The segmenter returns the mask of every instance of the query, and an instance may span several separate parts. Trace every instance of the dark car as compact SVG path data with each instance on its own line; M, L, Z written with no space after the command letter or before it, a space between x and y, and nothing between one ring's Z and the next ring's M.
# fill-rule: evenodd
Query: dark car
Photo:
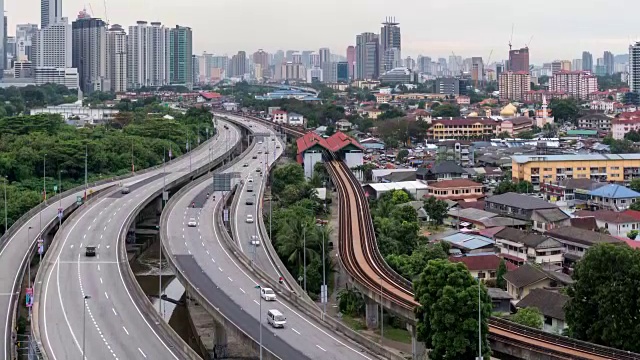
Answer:
M94 246L86 246L85 251L85 256L89 257L93 257L96 256L96 247Z

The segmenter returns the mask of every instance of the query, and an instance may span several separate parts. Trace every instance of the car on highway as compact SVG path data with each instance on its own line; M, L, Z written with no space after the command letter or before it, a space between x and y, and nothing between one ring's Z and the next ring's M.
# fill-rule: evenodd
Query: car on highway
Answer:
M268 311L267 316L267 321L272 327L277 328L283 328L286 323L286 319L282 313L278 310L274 309L272 309Z
M96 256L96 247L94 246L86 246L85 249L85 256L90 257L92 257Z
M248 216L247 214L246 221L248 223L253 223L254 221L253 217L250 213Z
M252 235L250 243L250 245L256 246L260 246L260 241L256 235Z
M188 226L191 227L195 227L197 224L196 220L194 218L190 218L190 220L188 222Z
M257 155L253 155L252 158L253 159L257 159L258 156Z
M249 197L251 198L247 198L245 202L246 205L253 205L254 203L254 202L253 198Z
M279 149L282 147L278 144L277 146L276 144L276 148Z
M246 180L250 183L254 182L252 181L254 180L250 177Z
M259 144L263 144L263 141L261 140L257 143Z
M261 153L262 155L262 151L258 151L259 156Z
M256 170L256 172L261 172L261 168L259 167L257 167Z
M248 163L244 163L243 166L243 167L247 167L250 165Z
M264 301L276 301L276 294L271 288L263 287L260 290L260 295Z
M124 187L121 189L121 193L124 194L128 194L130 193L130 189L128 187Z

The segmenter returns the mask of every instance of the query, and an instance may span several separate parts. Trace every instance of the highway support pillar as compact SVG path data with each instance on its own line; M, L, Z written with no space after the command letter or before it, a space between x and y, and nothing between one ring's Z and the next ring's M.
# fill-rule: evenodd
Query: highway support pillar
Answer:
M378 328L379 324L379 304L375 300L367 298L366 303L366 324L368 329L374 330Z
M407 330L411 333L412 337L412 360L421 360L426 359L425 354L426 356L426 345L422 342L418 341L417 337L417 333L416 326L411 324L407 324Z
M226 330L224 326L215 320L214 325L214 354L213 358L215 359L226 358L228 355L228 342Z

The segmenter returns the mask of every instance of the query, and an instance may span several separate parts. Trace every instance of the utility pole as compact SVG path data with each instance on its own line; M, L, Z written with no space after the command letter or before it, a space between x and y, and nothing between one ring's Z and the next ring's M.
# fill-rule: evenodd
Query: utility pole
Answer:
M307 288L306 269L306 225L307 224L303 223L303 270L304 290L306 294Z
M5 224L5 233L7 233L8 229L7 201L7 178L5 177L3 177L4 183L4 210L5 220L4 218Z
M88 185L88 146L89 145L85 144L85 193L85 201L87 197Z
M46 158L47 154L45 152L43 160L43 194L45 206L47 204L46 185Z
M478 360L482 360L482 345L481 338L482 340L481 331L481 285L480 278L478 278L478 331L479 329L478 339L479 343L478 344Z

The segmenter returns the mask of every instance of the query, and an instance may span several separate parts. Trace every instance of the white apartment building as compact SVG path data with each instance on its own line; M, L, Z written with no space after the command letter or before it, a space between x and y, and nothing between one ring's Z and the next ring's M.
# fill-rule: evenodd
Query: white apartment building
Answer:
M72 64L72 28L67 18L62 18L58 22L51 24L47 27L36 32L33 38L32 49L32 59L30 59L35 67L71 68Z
M114 24L107 32L106 44L107 48L107 68L106 77L110 80L111 90L117 93L120 92L126 92L127 88L127 36L123 28L119 24Z
M315 81L322 82L323 80L323 71L321 68L317 67L313 67L307 70L307 72L306 83L313 83L315 79Z
M62 0L41 0L41 8L40 6L41 14L41 28L44 29L50 25L55 23L62 18Z
M561 71L554 74L550 81L550 91L563 92L574 98L581 99L587 99L588 95L598 90L598 86L597 77L585 71Z
M499 89L500 99L505 100L513 100L520 101L524 100L524 95L531 90L531 77L529 73L524 71L518 72L512 72L510 71L500 74L499 81Z
M70 89L79 89L79 78L77 69L73 68L40 67L38 67L33 69L34 76L36 85L43 85L47 83L54 83L63 85Z
M169 28L165 28L160 22L152 22L149 24L145 21L138 21L136 25L129 27L129 35L127 41L127 81L129 89L136 89L144 86L155 87L163 86L169 84Z
M636 42L636 43L629 46L629 73L628 82L630 86L630 90L637 93L640 92L640 42Z

